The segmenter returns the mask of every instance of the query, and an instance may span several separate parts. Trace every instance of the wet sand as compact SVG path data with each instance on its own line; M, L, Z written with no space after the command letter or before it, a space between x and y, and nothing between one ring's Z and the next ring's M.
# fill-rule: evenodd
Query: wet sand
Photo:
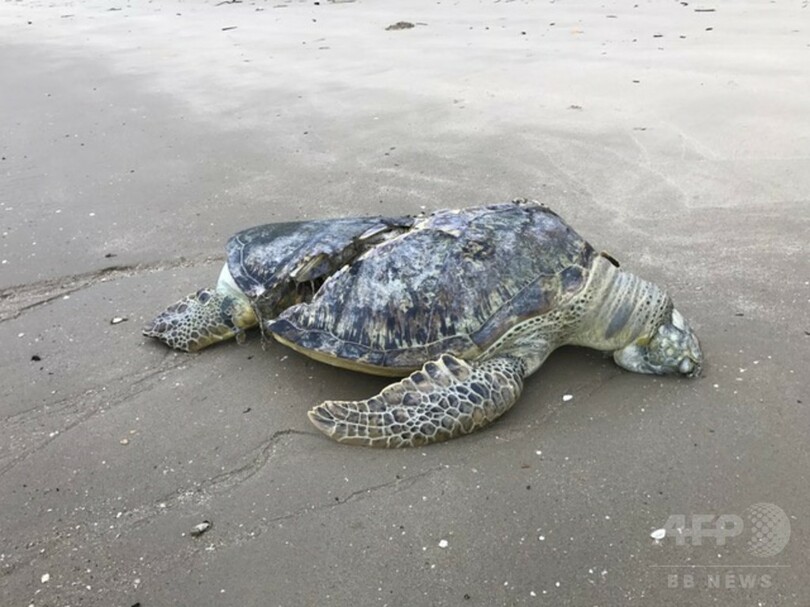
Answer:
M5 2L0 7L0 350L0 604L5 605L596 605L806 605L808 591L808 378L809 343L807 235L810 227L810 10L801 3L659 4L478 2L353 2L109 2ZM315 431L304 413L324 398L366 398L387 381L330 368L271 343L263 350L258 335L195 355L173 353L139 335L140 324L182 295L215 282L227 237L238 229L270 221L364 214L394 214L503 201L519 196L541 199L630 270L667 287L700 336L708 360L704 378L694 381L632 375L592 350L562 348L529 380L515 408L484 432L425 449L382 452L336 445ZM650 538L673 515L738 515L747 527L723 544ZM750 551L752 504L773 503L789 516L790 540L778 554L762 559ZM198 538L191 528L208 519L214 526ZM414 28L386 30L400 20Z

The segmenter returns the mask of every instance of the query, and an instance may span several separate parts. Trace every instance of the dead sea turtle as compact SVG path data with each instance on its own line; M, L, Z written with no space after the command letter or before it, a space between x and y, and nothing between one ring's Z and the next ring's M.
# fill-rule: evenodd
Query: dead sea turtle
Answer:
M519 397L525 377L535 372L555 348L569 343L612 352L616 364L639 373L699 375L703 359L697 338L663 289L619 268L615 260L596 251L556 214L537 202L519 199L509 203L456 210L442 210L423 217L337 219L257 226L234 235L227 244L228 258L215 289L203 289L174 304L145 327L143 333L180 350L194 351L233 337L255 325L293 349L322 362L367 373L405 377L365 401L326 401L308 412L313 424L340 442L383 447L413 446L444 440L475 431L502 415Z

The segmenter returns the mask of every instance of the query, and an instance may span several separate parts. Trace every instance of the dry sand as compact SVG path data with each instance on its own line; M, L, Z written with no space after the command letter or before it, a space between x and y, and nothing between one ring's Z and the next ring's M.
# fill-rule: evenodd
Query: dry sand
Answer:
M808 236L810 190L810 9L805 2L327 2L3 2L0 10L0 373L0 606L329 605L808 605L808 429ZM596 352L564 348L529 382L516 408L485 432L427 449L381 452L335 445L311 429L304 411L325 398L365 397L386 381L335 370L271 344L264 352L257 337L194 355L175 354L139 336L140 323L188 291L214 283L226 237L239 228L274 220L375 213L391 214L506 200L516 196L540 198L631 269L666 286L701 336L709 365L697 382L626 374ZM707 537L700 546L650 539L672 514L745 515L760 502L774 503L790 516L791 540L777 556L762 559L748 552L744 533L721 545ZM205 519L214 527L196 539L189 532ZM415 28L385 30L403 19Z

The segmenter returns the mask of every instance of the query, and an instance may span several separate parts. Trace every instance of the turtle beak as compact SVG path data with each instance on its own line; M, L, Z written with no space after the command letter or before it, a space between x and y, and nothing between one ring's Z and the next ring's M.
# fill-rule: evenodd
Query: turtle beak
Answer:
M676 374L688 377L697 377L702 373L703 357L697 337L683 317L677 310L673 310L670 321L659 326L650 340L645 343L635 343L614 352L614 360L622 367L635 372L657 374Z
M696 366L693 361L689 358L684 358L679 365L679 372L684 375L692 376L694 370L695 370Z
M690 357L685 357L680 361L678 368L679 373L691 378L699 377L702 371L702 366Z
M671 323L681 334L679 341L679 349L683 352L683 356L679 362L677 367L677 371L684 376L692 378L700 376L702 372L703 356L698 339L694 332L678 310L673 309Z

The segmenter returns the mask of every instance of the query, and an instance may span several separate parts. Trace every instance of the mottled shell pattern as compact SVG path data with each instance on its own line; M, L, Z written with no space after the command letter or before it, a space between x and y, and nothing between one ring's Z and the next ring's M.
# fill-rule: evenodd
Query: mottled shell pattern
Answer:
M383 240L394 237L412 226L415 220L410 217L389 218L369 217L266 224L247 229L232 236L227 243L228 268L237 286L251 301L259 319L273 319L287 306L304 301L309 301L327 278L337 270Z
M373 367L409 371L446 352L469 360L477 357L514 326L530 318L546 314L566 304L585 286L595 250L552 211L533 201L518 200L510 203L441 212L418 218L371 218L309 222L306 234L298 227L285 236L283 224L253 228L234 236L228 244L230 270L238 286L253 299L264 329L296 348ZM290 286L279 289L278 282L287 280Z

